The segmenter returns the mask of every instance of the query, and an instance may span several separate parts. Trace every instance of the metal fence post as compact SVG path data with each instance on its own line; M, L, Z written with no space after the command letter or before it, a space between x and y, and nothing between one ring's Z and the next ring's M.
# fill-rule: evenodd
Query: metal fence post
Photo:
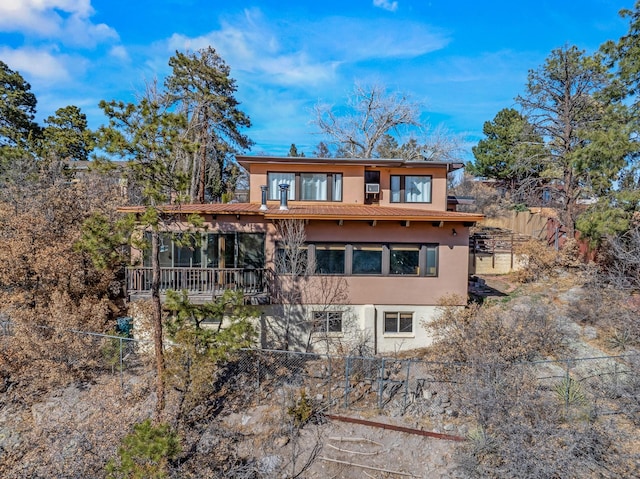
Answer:
M385 358L382 358L380 367L378 375L379 379L378 390L378 409L382 410L383 406L383 399L384 387L385 377L384 379L385 371Z
M121 389L125 388L124 387L123 366L123 337L119 338L119 355L120 371Z
M351 358L349 355L346 359L345 364L345 375L344 406L346 410L348 407L348 399L350 384L349 386L349 382L350 362Z
M256 365L257 363L256 370L256 391L259 397L260 393L260 356L261 355L257 354L257 358Z
M570 380L571 382L570 374L569 369L570 371L570 363L568 359L566 362L565 385L565 415L568 416L569 412L569 405L570 385Z
M407 405L407 399L409 391L409 390L410 368L412 360L410 358L407 363L407 371L405 387L405 391L403 407L403 416L406 411Z
M327 396L328 400L328 412L331 413L332 405L332 367L331 356L327 354L328 366L328 392Z

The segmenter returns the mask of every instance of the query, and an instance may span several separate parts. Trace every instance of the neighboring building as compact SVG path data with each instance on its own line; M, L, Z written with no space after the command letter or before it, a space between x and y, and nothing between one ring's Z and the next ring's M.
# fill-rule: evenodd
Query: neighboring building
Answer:
M483 215L447 211L447 174L464 166L460 163L420 162L378 159L336 159L261 157L241 156L237 160L250 173L249 203L174 205L166 207L167 213L177 215L200 214L207 227L199 244L191 248L176 245L166 234L161 245L162 289L187 289L194 301L209 300L227 288L241 289L262 310L261 329L263 347L280 344L285 330L289 331L287 347L305 349L317 342L340 348L366 347L376 353L386 353L426 346L431 342L422 324L433 319L439 301L443 296L458 295L461 306L466 301L468 280L469 230ZM296 280L294 289L285 265L278 266L285 272L278 273L276 266L290 242L282 238L278 225L286 220L300 220L304 225L303 259L311 265L312 273ZM127 289L131 300L148 297L151 272L146 259L127 271ZM139 212L141 208L127 207L120 211Z

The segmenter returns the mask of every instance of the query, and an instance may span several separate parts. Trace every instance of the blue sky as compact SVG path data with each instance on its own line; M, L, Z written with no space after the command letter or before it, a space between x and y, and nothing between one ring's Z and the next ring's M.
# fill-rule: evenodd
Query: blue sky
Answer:
M0 0L0 59L25 77L38 99L38 117L41 121L58 108L72 104L82 108L94 129L105 121L98 106L100 99L133 101L148 81L168 75L168 59L176 52L213 46L230 67L238 87L237 97L254 124L246 133L257 143L251 152L286 155L292 142L309 157L321 138L311 123L313 106L319 102L341 106L355 84L385 84L390 91L402 91L421 105L422 119L430 128L420 133L426 136L438 129L462 140L462 160L472 159L470 149L482 136L482 125L503 108L514 106L514 96L523 93L528 70L539 68L552 49L573 44L591 53L607 40L616 40L627 31L628 22L617 15L621 8L633 9L633 0L494 0L490 1L432 0L327 0L320 2L269 0L242 2L211 0Z

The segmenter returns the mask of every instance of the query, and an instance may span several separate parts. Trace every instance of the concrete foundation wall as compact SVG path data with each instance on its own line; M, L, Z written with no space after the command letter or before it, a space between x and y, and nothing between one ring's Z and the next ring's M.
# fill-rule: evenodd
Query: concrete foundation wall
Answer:
M493 254L481 253L475 253L475 265L474 262L474 255L470 253L469 260L469 270L470 274L507 274L511 272L519 270L523 267L523 260L517 255L507 252L497 252Z

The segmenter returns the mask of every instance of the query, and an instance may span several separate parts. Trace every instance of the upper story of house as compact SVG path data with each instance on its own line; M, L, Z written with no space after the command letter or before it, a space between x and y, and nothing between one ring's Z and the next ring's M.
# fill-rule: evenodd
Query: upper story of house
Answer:
M163 289L186 289L192 294L210 295L228 287L241 288L246 292L262 293L269 290L268 278L278 271L279 252L288 250L281 226L288 220L301 220L304 224L304 252L316 278L342 277L349 288L349 301L355 304L382 303L433 304L445 294L467 295L469 228L484 217L478 214L450 211L447 207L447 174L463 165L437 162L410 162L394 159L339 159L260 157L239 156L238 161L249 173L249 201L223 204L172 204L161 208L162 212L172 219L160 249ZM151 269L141 253L137 255L138 267L128 270L128 292L148 293ZM200 215L203 222L200 241L188 246L175 242L172 237L188 230L187 219L190 214ZM120 212L143 213L145 207L121 207Z
M281 201L281 185L288 185L287 201L291 204L348 205L367 205L408 208L436 211L447 211L447 177L449 172L463 167L463 163L422 162L397 159L347 159L327 158L238 156L238 162L248 171L250 183L249 203L262 203L266 201L267 205L276 204Z

